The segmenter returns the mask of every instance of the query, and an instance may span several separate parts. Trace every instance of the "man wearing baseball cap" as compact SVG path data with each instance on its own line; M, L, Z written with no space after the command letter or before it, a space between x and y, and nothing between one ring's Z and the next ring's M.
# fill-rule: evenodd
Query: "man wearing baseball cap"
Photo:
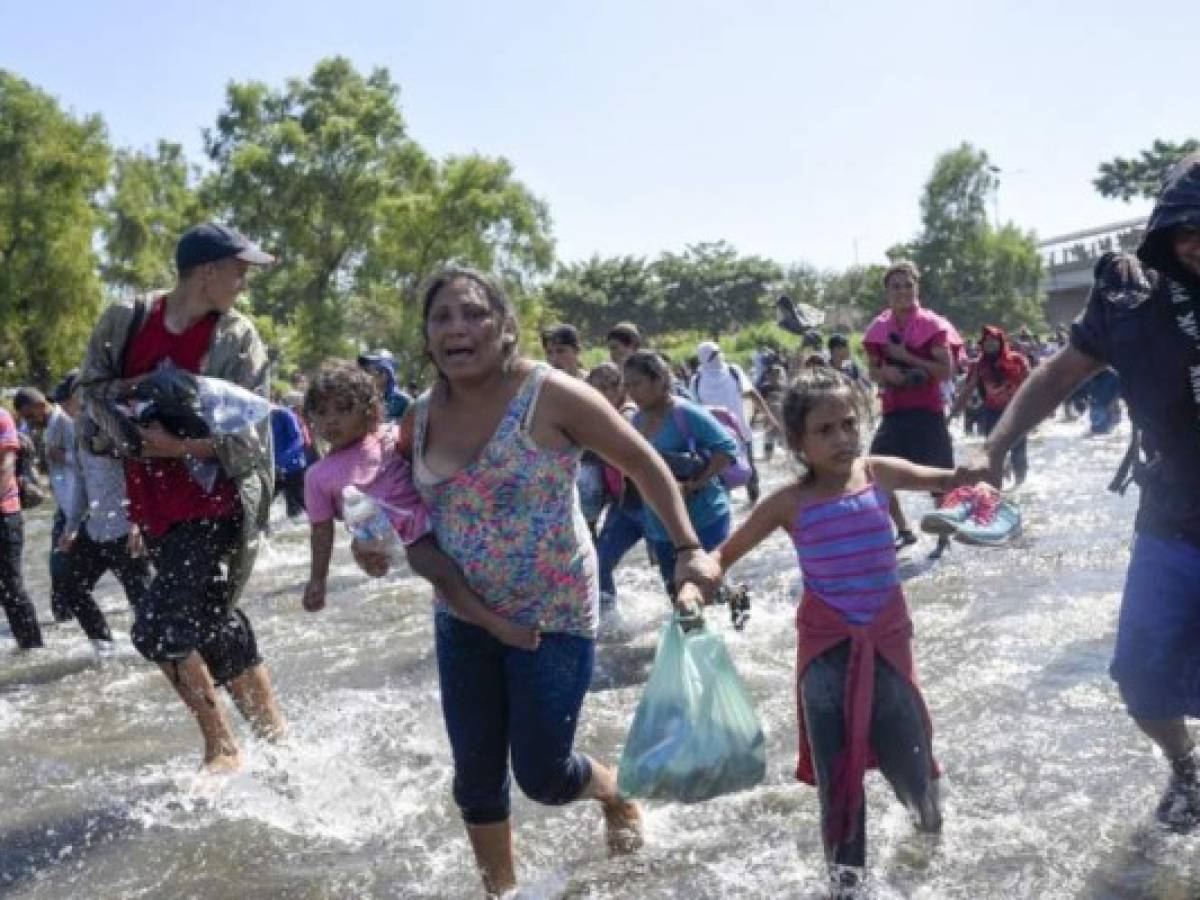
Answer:
M198 438L180 438L157 425L139 426L133 443L116 409L140 379L167 363L209 377L222 378L268 397L270 378L266 349L250 320L233 308L252 265L269 265L274 259L231 227L209 222L186 231L176 246L177 283L171 291L108 306L94 329L80 379L88 409L101 434L124 455L130 519L142 530L156 573L143 603L136 610L130 638L143 657L158 663L199 725L204 743L204 767L211 771L233 771L240 765L240 750L215 688L224 685L258 736L274 740L283 734L284 724L250 621L236 605L252 569L260 537L267 524L273 492L273 457L269 419L235 433ZM216 479L197 474L215 467Z

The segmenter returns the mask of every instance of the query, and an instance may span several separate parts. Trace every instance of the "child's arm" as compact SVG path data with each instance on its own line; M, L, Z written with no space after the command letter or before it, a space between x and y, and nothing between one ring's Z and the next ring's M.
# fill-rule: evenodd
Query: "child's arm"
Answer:
M868 462L875 481L886 491L905 490L928 491L934 493L944 493L962 485L975 483L978 479L962 466L952 469L944 469L918 465L896 457L874 457L869 457Z
M324 608L328 572L331 559L335 533L334 521L332 519L322 522L315 522L310 524L310 543L311 557L310 578L305 588L303 599L303 606L307 611L316 612Z
M540 633L536 627L518 625L492 611L470 587L457 563L443 552L432 535L427 535L406 547L407 560L413 571L430 581L440 595L459 618L483 628L503 643L525 650L536 650L540 641Z
M787 528L796 509L798 488L793 484L774 492L756 506L746 520L712 553L723 575L739 560L763 541L777 528Z

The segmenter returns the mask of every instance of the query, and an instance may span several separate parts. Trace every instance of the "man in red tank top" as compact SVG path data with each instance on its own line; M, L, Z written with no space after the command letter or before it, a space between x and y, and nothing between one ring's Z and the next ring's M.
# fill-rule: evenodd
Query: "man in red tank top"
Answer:
M204 740L204 768L215 772L234 771L240 764L240 750L215 689L224 685L258 735L271 740L283 735L284 723L248 618L235 604L242 581L234 577L235 558L244 555L260 511L244 508L238 485L226 469L220 441L229 437L178 437L156 422L140 428L140 455L125 461L130 518L142 529L156 572L144 602L136 610L130 638L143 657L158 663L198 723ZM125 345L101 360L92 359L113 332L109 316L129 315L129 310L108 310L96 328L86 367L108 371L110 396L125 396L137 381L166 362L195 373L244 381L242 386L261 390L265 381L265 351L251 323L232 309L251 265L274 261L236 231L214 223L191 228L179 241L176 251L178 282L171 292L151 298L143 319L134 316ZM237 377L248 368L222 362L218 358L262 358L260 378ZM238 439L253 450L263 447L263 440L251 426ZM199 463L216 469L215 480L198 477ZM269 431L265 441L265 457L270 458Z

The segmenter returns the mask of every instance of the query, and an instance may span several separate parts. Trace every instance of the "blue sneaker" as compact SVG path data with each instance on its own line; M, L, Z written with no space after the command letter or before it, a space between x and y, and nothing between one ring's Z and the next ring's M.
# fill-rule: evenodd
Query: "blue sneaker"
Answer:
M975 507L976 501L975 488L961 487L944 496L937 509L926 514L921 520L920 529L926 533L938 535L951 535L956 533L961 525L967 521Z

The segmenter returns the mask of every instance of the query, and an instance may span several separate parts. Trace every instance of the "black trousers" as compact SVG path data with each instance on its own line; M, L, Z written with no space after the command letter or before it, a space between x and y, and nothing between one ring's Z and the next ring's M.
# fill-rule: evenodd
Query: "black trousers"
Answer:
M287 474L276 471L274 494L275 498L281 493L285 496L286 514L290 519L305 512L304 488L306 469L301 469Z
M19 512L0 515L0 602L3 606L11 630L18 647L31 648L44 646L35 608L24 587L21 566L23 546L23 515Z
M196 650L206 663L216 684L226 684L262 661L250 622L242 612L233 606L231 588L226 572L241 536L241 517L175 523L165 535L146 539L155 573L144 601L135 607L135 619L131 634L132 643L142 656L153 662L179 662Z
M83 526L79 532L66 558L62 588L64 601L89 638L95 640L111 640L112 636L104 615L93 595L95 585L104 573L111 571L122 584L128 600L135 611L143 602L151 580L151 568L147 557L134 557L129 554L125 537L103 542L94 541Z
M874 693L869 739L881 771L898 797L918 818L923 830L937 830L941 821L930 739L917 697L911 685L882 658L875 656ZM844 712L845 685L849 658L849 644L847 640L811 661L802 681L805 721L817 778L823 825L828 813L834 763L844 744L846 727ZM845 866L864 867L866 851L866 802L860 809L856 836L848 842L825 848L827 862Z
M67 597L65 581L68 568L67 554L59 549L59 543L65 530L66 517L64 512L60 506L55 513L52 526L49 566L51 585L51 611L56 622L68 622L73 616Z

